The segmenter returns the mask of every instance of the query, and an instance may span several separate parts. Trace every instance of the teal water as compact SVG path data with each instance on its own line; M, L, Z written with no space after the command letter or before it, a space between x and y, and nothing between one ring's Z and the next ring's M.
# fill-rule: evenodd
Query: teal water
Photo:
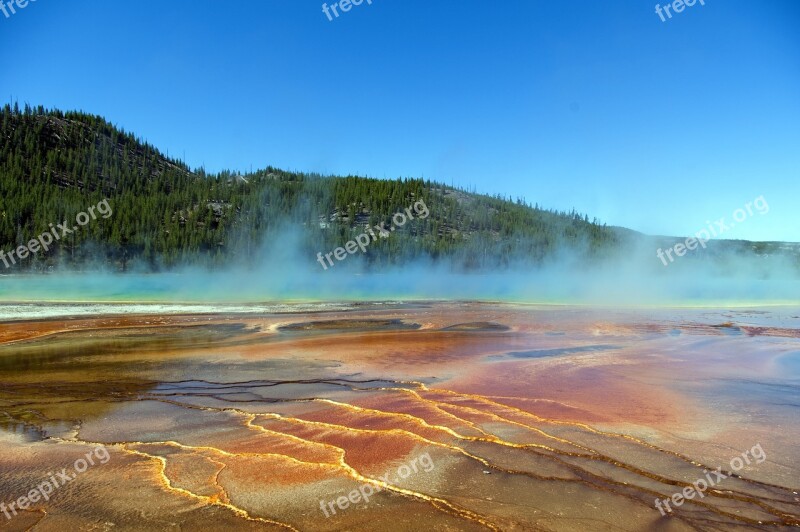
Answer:
M270 301L373 301L421 299L476 300L529 303L627 305L724 306L790 304L800 304L800 280L759 280L755 279L676 277L640 278L623 275L558 274L551 272L502 272L487 274L451 274L441 270L415 268L365 274L339 273L331 271L297 274L290 272L247 272L156 274L120 274L98 273L0 276L0 302L141 302L164 303L258 303Z

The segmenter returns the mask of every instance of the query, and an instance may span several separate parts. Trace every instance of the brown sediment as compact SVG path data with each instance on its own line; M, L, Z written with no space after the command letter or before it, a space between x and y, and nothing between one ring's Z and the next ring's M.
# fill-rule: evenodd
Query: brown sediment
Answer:
M506 331L510 329L508 326L502 324L487 322L472 322L470 323L463 323L449 326L442 328L442 330L459 331L487 332L492 331Z
M800 526L796 424L770 433L769 424L791 419L794 381L781 381L780 358L796 347L794 329L738 323L686 311L679 317L665 311L645 317L566 308L560 311L498 305L442 303L407 307L296 315L134 316L3 324L0 336L0 502L13 500L50 471L70 466L81 448L105 444L115 459L91 469L15 522L54 528L83 528L104 521L131 528L142 505L152 505L146 521L156 529L168 521L188 529L201 523L219 528L294 530L363 529L408 530L426 524L441 530L559 530L610 529L722 529L738 527L785 529ZM670 518L662 517L652 503L681 491L758 442L768 455L677 509ZM372 500L326 516L320 507L366 485L377 491ZM720 408L737 400L736 387L755 391L742 406L761 409L761 417L744 426L739 408ZM436 467L401 477L399 468L418 463L425 454Z
M325 320L297 323L277 326L279 331L349 331L353 332L381 330L379 331L396 330L412 330L419 329L421 325L414 323L407 323L402 320L397 319L377 320L355 319L339 319L335 320Z

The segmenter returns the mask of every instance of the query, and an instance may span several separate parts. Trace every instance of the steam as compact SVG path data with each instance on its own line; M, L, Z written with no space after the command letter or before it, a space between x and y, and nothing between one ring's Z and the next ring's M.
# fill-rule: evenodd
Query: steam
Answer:
M558 256L540 267L530 267L521 261L501 271L465 273L449 262L424 258L389 268L368 268L363 255L355 254L334 269L323 270L304 244L305 236L301 231L284 229L279 237L265 242L255 264L239 265L212 272L200 269L184 269L178 272L161 274L96 272L30 276L24 275L6 276L0 279L0 301L88 301L202 303L253 303L275 301L365 301L446 299L451 300L480 300L551 304L636 305L714 305L796 304L800 299L800 284L795 265L786 259L737 256L702 257L677 263L665 270L645 240L610 259L589 259L579 251L565 248Z
M333 228L326 234L316 230L318 215L313 207L301 201L294 215L265 231L256 252L241 255L241 261L220 269L182 268L170 273L148 274L145 269L119 274L98 262L89 274L64 270L49 275L0 275L0 302L55 302L252 303L292 301L482 300L548 304L633 305L701 305L705 306L791 304L800 302L800 279L796 249L783 253L759 254L743 243L712 241L665 267L655 252L683 239L623 233L613 253L594 250L589 242L563 241L557 251L535 265L528 254L518 253L504 267L480 272L464 272L462 260L434 260L429 257L400 258L397 265L385 266L367 261L373 249L362 245L335 267L321 268L317 252L327 253L336 247ZM475 247L486 258L498 253L504 246L525 249L515 237ZM424 219L434 210L417 199L411 212ZM366 226L354 228L349 239L366 232ZM388 242L409 227L403 227L385 237ZM247 235L232 235L231 241L245 242ZM768 207L764 201L756 206L760 211Z

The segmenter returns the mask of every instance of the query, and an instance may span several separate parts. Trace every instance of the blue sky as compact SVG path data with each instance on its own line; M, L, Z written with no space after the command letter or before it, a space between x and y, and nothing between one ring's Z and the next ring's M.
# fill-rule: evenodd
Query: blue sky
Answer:
M655 13L655 2L542 1L524 0L489 1L372 0L329 22L318 0L281 0L124 2L39 0L6 19L0 12L0 100L96 112L195 167L248 170L271 165L288 169L392 178L422 176L484 192L523 197L546 207L584 212L605 222L657 234L689 235L763 194L771 209L767 215L756 214L727 233L726 237L800 242L800 1L704 0L663 22Z

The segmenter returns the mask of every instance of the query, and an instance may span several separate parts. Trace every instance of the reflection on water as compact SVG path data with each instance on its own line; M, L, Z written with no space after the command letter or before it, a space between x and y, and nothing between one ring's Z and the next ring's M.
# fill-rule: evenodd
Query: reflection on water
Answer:
M88 334L80 332L69 332L16 344L0 345L0 377L17 375L21 372L45 372L67 369L72 371L83 370L116 372L123 371L138 372L145 365L161 364L163 353L202 349L210 345L226 346L236 345L245 332L252 333L258 330L248 330L245 324L219 324L211 326L194 325L176 329L164 328L154 335L152 331L137 329L116 329L111 332L96 331Z
M3 416L0 416L0 429L9 433L22 436L24 441L28 442L39 441L44 438L44 432L37 426L32 423L27 422L13 418L8 412L2 412ZM30 412L26 413L29 417ZM22 415L21 418L26 416Z
M588 353L619 349L621 346L609 345L591 345L565 348L547 349L533 350L517 352L510 352L500 356L492 356L491 359L504 359L508 358L527 359L543 358L560 356L573 354Z
M800 376L800 351L794 351L786 354L778 358L776 362L778 365L780 373L786 376Z

